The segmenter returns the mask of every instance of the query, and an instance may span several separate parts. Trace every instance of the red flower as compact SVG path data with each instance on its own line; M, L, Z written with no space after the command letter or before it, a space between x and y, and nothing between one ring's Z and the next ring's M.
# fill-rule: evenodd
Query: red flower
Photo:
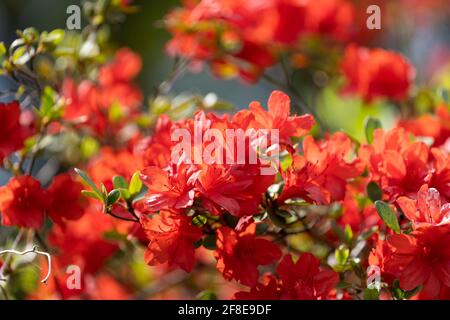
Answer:
M221 227L217 232L217 249L214 254L217 261L216 267L223 275L225 279L230 280L234 279L244 285L251 286L256 284L259 277L258 266L270 264L278 260L281 256L281 252L278 246L268 240L255 238L255 224L251 224L244 230L239 232L227 227Z
M257 213L258 208L262 195L273 182L274 176L270 175L265 176L260 174L260 167L255 165L236 165L232 166L218 165L203 165L197 180L196 185L201 197L203 206L215 214L221 212L223 208L233 215L237 216L250 215Z
M47 212L51 219L56 223L63 226L66 220L78 220L84 213L84 209L85 205L82 201L81 191L83 190L83 185L72 178L71 174L62 174L55 177L48 189L49 205Z
M387 242L389 247L384 258L384 270L400 280L400 287L404 290L412 290L420 285L424 285L420 295L423 299L433 299L437 298L442 290L447 290L450 286L450 248L448 244L450 240L450 225L445 225L430 227L424 227L412 232L410 235L402 234L396 234L391 236Z
M101 68L99 77L100 83L104 86L110 85L114 85L119 82L128 82L132 80L137 76L141 69L142 65L141 59L138 54L127 48L123 48L116 52L114 60L109 64Z
M48 202L46 192L41 186L40 182L29 176L19 176L10 179L9 183L5 186L0 187L0 211L2 214L2 223L7 226L15 225L27 228L39 229L43 223Z
M371 100L375 98L389 98L395 100L405 100L415 75L415 71L413 67L404 57L399 54L381 49L370 49L353 45L349 45L346 50L342 63L342 70L347 80L347 86L345 90L348 92L356 93L366 100Z
M202 236L201 230L191 224L189 217L177 212L162 210L159 214L155 214L148 218L144 215L141 216L141 224L146 234L149 241L148 247L145 254L145 260L147 264L154 266L166 263L170 266L177 266L188 272L192 271L195 261L195 252L194 243L200 240Z
M95 206L90 206L81 218L77 220L69 220L65 222L64 228L59 225L54 225L48 238L50 244L60 249L56 255L58 263L62 266L66 266L74 264L80 267L82 274L93 274L103 267L106 261L119 248L116 244L105 239L105 233L111 231L116 230L115 225L116 223L120 225L123 221L117 221L95 209Z
M366 183L362 183L361 185L357 185L356 189L352 184L348 184L345 197L342 203L342 215L339 217L338 222L343 228L348 225L352 228L353 232L361 232L377 225L382 226L382 221L373 204L371 203L360 203L359 198L360 194L364 193L364 188L366 187Z
M194 203L193 202L195 193L194 184L198 175L198 171L194 171L195 168L188 165L182 164L178 166L173 165L164 170L158 167L146 167L141 173L142 182L149 188L145 200L146 209L150 211L157 211L163 209L177 209L186 208Z
M85 80L78 84L69 78L64 81L62 88L62 96L67 100L68 104L64 112L64 118L70 120L74 120L81 123L80 126L86 126L97 134L102 136L111 131L117 131L122 128L125 123L124 119L128 119L134 115L142 98L141 91L130 82L138 72L141 66L140 58L128 49L121 49L110 64L103 66L100 70L99 74L98 84L89 80ZM113 106L118 109L111 112Z
M312 1L309 1L308 9L306 17L306 27L309 32L325 35L328 35L337 40L347 40L351 34L352 26L354 29L355 10L351 2L344 0L316 0Z
M138 143L136 150L138 154L142 154L144 166L156 166L162 168L164 168L168 166L171 160L171 149L174 144L171 139L171 130L173 123L167 115L163 115L158 118L156 125L155 131L150 137Z
M20 107L18 101L5 104L0 102L0 165L5 157L11 153L23 147L24 141L28 134L27 129L21 125L20 120Z
M429 225L436 225L450 223L450 204L441 204L441 198L439 192L433 188L428 188L428 185L423 185L420 189L417 195L417 200L412 199L405 197L401 197L397 199L397 202L407 218L413 222L414 226Z
M288 168L282 175L285 183L282 194L279 199L280 202L290 198L301 198L321 204L328 204L333 201L344 200L347 181L358 176L363 172L358 159L351 160L353 149L351 141L345 134L338 132L323 141L316 143L311 136L305 137L303 144L304 156L294 155L292 167Z
M290 116L290 97L280 91L273 91L270 96L268 102L268 111L264 110L259 102L252 102L249 106L249 110L243 110L237 113L233 118L233 122L244 129L264 129L269 130L274 129L279 130L279 138L281 142L290 143L290 137L299 137L308 133L314 125L314 118L310 115L294 116Z
M282 282L282 299L316 300L322 299L326 299L330 291L334 289L339 280L339 276L334 271L327 269L321 269L319 260L309 253L303 253L295 264L290 254L286 255L281 261L277 269L277 272Z
M442 147L448 151L449 147L447 141L450 137L450 114L445 105L441 105L436 108L435 115L428 114L424 114L417 118L400 120L397 126L403 128L418 137L429 137L433 138L433 147Z
M99 154L89 165L88 172L93 181L98 184L103 183L109 192L113 187L112 178L117 175L124 177L128 181L131 179L132 175L142 167L142 160L140 156L132 153L128 149L116 150L109 147L105 147L100 150Z
M413 142L408 134L402 128L395 128L386 132L381 129L376 129L374 133L374 139L372 145L365 145L360 148L359 153L360 158L367 164L371 175L371 179L379 183L382 190L387 195L389 199L396 199L398 196L405 195L415 196L417 192L423 184L427 183L431 177L430 169L428 164L429 156L429 151L425 144L419 141Z

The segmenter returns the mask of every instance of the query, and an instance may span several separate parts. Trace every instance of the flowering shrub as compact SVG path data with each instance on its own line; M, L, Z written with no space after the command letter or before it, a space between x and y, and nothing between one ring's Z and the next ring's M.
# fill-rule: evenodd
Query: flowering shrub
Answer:
M9 174L9 181L0 187L1 229L9 239L1 246L19 249L34 244L52 255L52 274L46 285L38 283L39 272L28 261L7 253L0 255L0 287L4 297L39 299L216 298L251 299L450 299L450 220L449 99L445 85L421 85L415 81L416 69L406 57L389 49L369 47L357 15L360 7L350 0L290 1L199 1L188 1L165 16L164 25L172 37L166 45L167 54L176 58L173 71L144 105L144 92L134 82L142 67L141 56L127 47L114 51L101 34L120 17L135 10L129 1L86 2L88 24L81 32L57 30L41 33L32 27L18 32L17 39L8 46L0 42L1 74L15 83L14 89L5 93L0 101L0 169ZM219 78L239 78L248 85L266 81L275 87L266 101L255 101L235 112L215 95L190 95L181 102L171 95L172 84L184 71L197 71L204 66ZM395 118L392 125L373 116L354 120L363 137L334 126L330 115L315 103L332 90L334 98L358 103L363 110L387 105ZM21 268L34 277L30 286L20 281ZM48 269L45 259L35 258L44 275ZM43 64L52 69L51 74L42 71Z

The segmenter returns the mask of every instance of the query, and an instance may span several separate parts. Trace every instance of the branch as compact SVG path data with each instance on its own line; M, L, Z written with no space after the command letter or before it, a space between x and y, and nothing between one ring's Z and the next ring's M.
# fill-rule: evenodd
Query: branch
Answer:
M51 256L47 252L39 251L35 245L32 249L30 249L20 252L22 251L12 250L4 250L0 251L0 255L8 253L11 254L21 255L25 255L31 253L35 253L41 255L43 255L47 257L48 265L48 270L47 274L44 279L41 280L41 282L46 284L51 274L52 268L52 261ZM0 278L0 281L6 281L6 279L4 278Z

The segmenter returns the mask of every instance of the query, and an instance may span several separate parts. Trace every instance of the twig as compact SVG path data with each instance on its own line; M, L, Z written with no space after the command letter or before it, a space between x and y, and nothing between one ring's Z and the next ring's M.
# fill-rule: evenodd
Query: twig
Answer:
M25 255L31 253L35 253L39 255L43 255L47 257L48 265L48 270L47 275L40 281L45 284L46 284L51 274L52 268L52 261L51 256L47 252L39 251L35 245L32 249L29 249L21 252L16 250L11 249L5 250L0 251L0 255L7 253L12 254L21 255ZM0 281L6 281L6 279L2 277L1 279L0 277Z
M12 245L12 249L16 249L24 233L24 229L20 229L16 236ZM3 277L4 270L6 269L12 257L11 258L11 254L9 254L6 258L3 265L0 268L0 279L4 278Z

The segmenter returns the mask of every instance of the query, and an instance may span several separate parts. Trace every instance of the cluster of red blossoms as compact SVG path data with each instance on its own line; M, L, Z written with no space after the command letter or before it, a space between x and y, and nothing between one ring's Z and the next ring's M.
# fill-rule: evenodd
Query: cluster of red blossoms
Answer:
M327 132L317 114L294 114L291 110L291 98L307 109L291 73L311 66L307 64L317 58L318 65L324 62L309 52L310 47L324 45L337 50L338 56L330 74L344 79L342 92L357 95L361 104L389 101L414 107L413 84L416 69L401 55L387 50L348 43L359 31L355 29L355 3L348 0L200 0L188 1L165 17L166 26L173 36L167 46L168 53L188 61L190 67L204 61L220 77L237 76L256 82L270 67L288 57L285 91L272 91L266 105L255 102L233 114L218 113L200 103L196 112L181 119L171 114L171 107L157 117L142 108L142 94L133 81L141 68L141 58L129 49L121 49L103 65L96 65L86 76L67 78L54 90L63 111L47 119L38 111L31 115L16 102L0 103L0 167L11 173L10 181L0 188L1 226L27 228L53 256L53 273L47 285L28 295L36 299L49 298L124 299L132 297L138 287L129 280L139 267L129 262L137 256L151 267L153 278L191 273L190 283L206 282L194 276L205 271L219 277L228 299L358 299L375 296L381 299L450 299L450 165L449 150L450 126L449 103L444 99L434 106L435 112L397 121L393 128L384 130L374 118L366 123L366 140L359 141L343 131ZM63 160L52 181L33 170L36 158L46 150L45 137L57 142L66 134L93 142L92 152L77 164L80 178L74 175ZM73 266L81 268L80 286L69 288L67 268ZM367 269L379 270L379 280L373 288Z
M277 63L277 55L286 50L295 52L301 39L316 36L324 36L333 41L338 41L348 40L352 33L355 10L350 1L344 0L296 1L286 0L252 1L218 1L185 1L185 7L176 9L166 17L167 28L173 35L173 39L168 43L167 48L169 54L182 56L194 61L205 61L211 64L215 74L224 77L229 77L238 75L249 81L255 81L265 69Z
M200 111L192 119L173 121L162 115L151 138L141 139L119 152L105 147L89 166L89 174L96 183L103 183L108 190L112 190L111 178L118 174L129 180L136 170L141 170L141 177L148 194L133 204L135 212L140 216L140 227L136 228L129 222L112 223L107 216L102 224L98 223L101 207L81 199L82 185L67 174L58 175L45 190L36 179L26 175L12 178L0 191L0 208L3 224L40 229L46 213L56 225L49 236L49 242L62 250L56 261L64 266L76 262L92 275L117 250L117 246L102 239L102 234L112 228L148 243L145 259L150 266L167 265L191 272L196 264L196 250L208 238L212 238L217 270L228 280L235 280L250 288L250 292L237 292L235 299L326 299L335 297L339 274L309 253L302 253L297 261L280 246L270 240L270 236L258 232L258 226L268 222L260 215L264 212L277 212L278 208L289 206L290 201L300 199L306 204L325 206L340 203L343 209L338 221L361 233L374 226L383 227L371 203L360 207L353 200L358 197L364 197L368 183L376 183L382 193L381 199L396 207L401 230L370 238L374 247L366 263L381 267L384 282L389 283L398 278L402 290L411 290L423 286L418 298L448 298L450 253L446 242L450 236L450 168L445 145L445 131L436 136L436 143L431 147L414 137L403 121L399 127L386 131L374 129L372 142L358 146L344 133L338 132L318 140L308 133L314 124L312 115L290 116L290 98L276 90L269 98L267 111L257 102L251 103L249 109L240 111L233 116L220 116ZM173 131L182 128L194 133L195 122L200 122L204 130L214 128L223 132L227 129L277 129L280 133L279 146L292 161L285 169L279 165L277 174L261 175L262 163L248 164L226 163L225 154L230 145L224 144L216 163L173 163L171 156L175 142L170 138ZM277 180L279 175L283 182L283 188L276 195L269 195L268 190ZM112 212L124 215L126 210L118 204ZM292 139L303 137L301 145L295 144ZM332 242L337 237L329 233L324 235ZM203 140L202 148L207 148L211 141ZM277 265L274 273L270 272L272 265ZM74 292L62 294L69 298ZM17 125L15 131L23 128Z
M0 210L2 213L2 224L7 226L18 225L27 228L40 229L44 221L46 213L50 217L52 221L59 225L64 226L67 220L76 220L80 218L84 211L84 206L81 191L83 187L81 183L77 181L69 174L62 174L55 177L50 186L46 190L41 186L40 182L31 176L27 175L12 178L7 185L0 188Z

